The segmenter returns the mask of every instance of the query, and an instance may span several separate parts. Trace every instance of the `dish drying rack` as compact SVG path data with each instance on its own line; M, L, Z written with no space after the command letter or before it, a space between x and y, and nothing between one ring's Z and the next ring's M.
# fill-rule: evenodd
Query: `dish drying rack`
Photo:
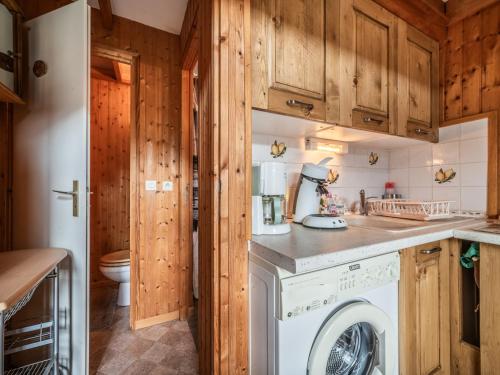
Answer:
M39 375L58 374L58 335L59 281L59 277L58 266L43 279L52 279L52 316L50 320L10 330L5 330L5 326L8 321L30 301L33 295L43 280L31 288L18 302L9 309L0 313L0 375ZM52 347L50 358L27 364L23 366L7 370L3 369L4 362L3 360L5 356L48 345Z
M424 221L443 219L452 217L450 212L450 208L452 201L424 201L400 199L378 199L376 200L369 200L368 203L369 214L376 215Z

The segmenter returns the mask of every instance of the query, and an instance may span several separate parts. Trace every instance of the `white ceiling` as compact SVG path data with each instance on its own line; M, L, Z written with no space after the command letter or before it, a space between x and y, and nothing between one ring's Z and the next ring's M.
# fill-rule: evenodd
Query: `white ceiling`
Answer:
M180 34L181 29L188 0L111 0L113 14L125 18L165 31L176 34ZM88 0L88 4L95 8L99 8L98 0Z

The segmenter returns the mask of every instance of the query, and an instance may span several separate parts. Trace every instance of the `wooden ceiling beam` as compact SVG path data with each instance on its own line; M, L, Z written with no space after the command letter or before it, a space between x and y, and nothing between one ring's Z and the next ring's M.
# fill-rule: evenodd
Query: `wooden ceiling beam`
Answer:
M111 0L98 0L99 3L101 20L102 24L105 29L112 30L113 26L113 17L111 4Z

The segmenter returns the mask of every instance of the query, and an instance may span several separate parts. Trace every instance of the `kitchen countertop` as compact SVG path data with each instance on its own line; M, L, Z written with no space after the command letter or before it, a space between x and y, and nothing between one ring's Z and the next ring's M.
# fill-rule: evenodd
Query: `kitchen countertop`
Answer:
M35 249L0 252L0 312L9 309L44 278L58 264L67 256L67 251L63 249L53 248L43 248L39 249Z
M281 268L293 273L303 273L363 259L396 251L401 249L455 237L461 239L490 243L500 245L500 235L480 232L476 232L469 229L486 224L484 220L469 219L463 221L446 223L442 223L436 226L426 226L421 229L397 233L381 230L350 226L345 229L311 229L298 224L291 224L291 232L283 235L267 235L253 236L250 246L250 252Z

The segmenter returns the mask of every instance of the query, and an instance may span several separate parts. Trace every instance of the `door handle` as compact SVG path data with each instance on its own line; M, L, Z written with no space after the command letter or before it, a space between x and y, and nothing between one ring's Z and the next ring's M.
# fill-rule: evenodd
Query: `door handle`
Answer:
M295 107L302 108L306 116L309 116L311 111L314 109L314 105L312 103L308 103L293 99L288 99L290 100L287 100L286 104L291 107Z
M434 247L434 248L422 250L419 252L422 254L427 255L436 253L441 252L442 249L439 247Z
M416 130L415 128L415 133L417 134L421 134L425 135L429 134L429 131L425 130L421 128L417 128Z
M74 218L79 216L78 203L79 203L78 198L79 188L79 184L78 180L73 180L73 190L71 191L66 191L54 189L52 189L52 192L57 194L66 195L72 196L73 214Z
M380 125L385 121L383 120L374 118L369 116L365 116L364 118L363 116L363 121L369 123L375 123L379 125Z

